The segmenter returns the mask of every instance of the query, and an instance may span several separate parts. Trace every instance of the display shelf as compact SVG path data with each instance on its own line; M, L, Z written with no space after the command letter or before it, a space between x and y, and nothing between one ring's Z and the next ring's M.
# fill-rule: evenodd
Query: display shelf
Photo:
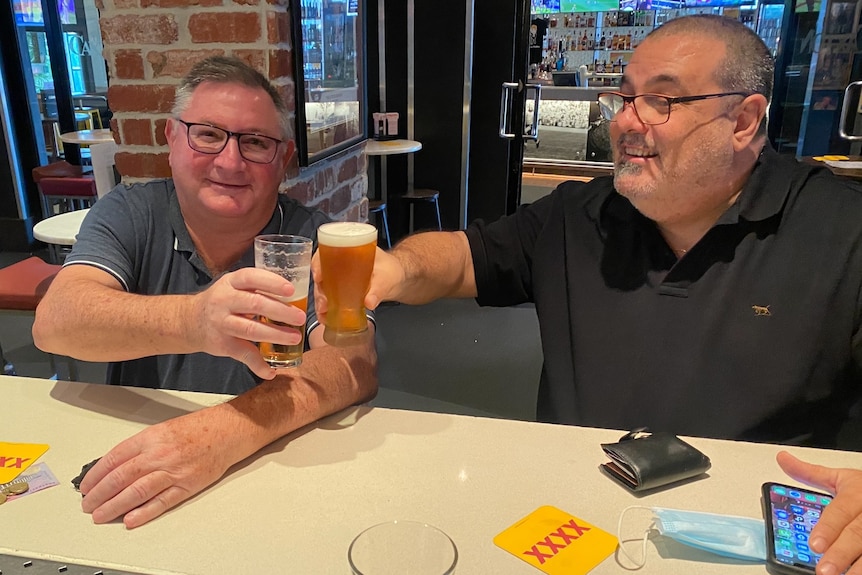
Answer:
M542 62L544 68L559 71L573 71L586 64L591 71L604 70L619 72L628 60L632 52L653 28L656 19L655 11L649 10L638 11L586 12L566 14L551 14L547 21L547 26L542 48Z

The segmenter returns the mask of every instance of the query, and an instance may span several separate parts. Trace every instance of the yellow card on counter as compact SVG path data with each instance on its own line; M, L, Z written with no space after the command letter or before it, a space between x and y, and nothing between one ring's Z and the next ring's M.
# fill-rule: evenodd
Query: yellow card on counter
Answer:
M543 506L517 522L496 536L493 541L496 545L550 575L581 575L587 573L613 553L618 544L617 538L611 534L552 506Z
M849 160L849 156L839 155L826 155L822 156L813 157L814 160L821 161L836 161Z
M35 444L13 443L0 442L0 484L4 484L10 482L25 470L50 448L48 444Z

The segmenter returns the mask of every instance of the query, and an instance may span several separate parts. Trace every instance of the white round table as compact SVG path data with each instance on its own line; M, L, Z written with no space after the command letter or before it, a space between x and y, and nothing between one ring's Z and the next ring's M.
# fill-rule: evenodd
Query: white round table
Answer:
M407 139L381 140L368 139L366 146L365 151L368 156L384 156L417 152L422 149L422 142ZM385 159L381 159L380 171L381 177L381 201L386 202L388 196Z
M76 237L84 218L89 211L89 207L88 209L77 210L56 215L45 219L37 223L33 228L33 234L35 238L46 243L61 245L73 245L76 241Z
M114 142L114 138L110 129L95 129L91 130L82 130L60 134L60 138L63 142L85 146L103 143Z
M365 151L367 155L380 156L408 153L412 153L421 150L422 146L421 142L406 139L386 140L376 140L370 139L367 143Z
M57 246L70 246L74 245L83 220L90 208L60 214L44 219L33 226L33 237L48 244L51 257L54 263L58 263Z

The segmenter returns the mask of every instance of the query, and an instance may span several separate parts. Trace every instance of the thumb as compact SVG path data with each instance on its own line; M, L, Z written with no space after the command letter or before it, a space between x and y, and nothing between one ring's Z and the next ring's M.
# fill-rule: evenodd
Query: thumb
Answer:
M785 473L792 478L803 483L834 493L836 480L835 471L836 470L803 461L792 455L786 451L780 451L776 457L778 464Z
M364 303L365 307L369 310L374 310L379 305L381 300L379 296L373 292L369 291L365 298Z

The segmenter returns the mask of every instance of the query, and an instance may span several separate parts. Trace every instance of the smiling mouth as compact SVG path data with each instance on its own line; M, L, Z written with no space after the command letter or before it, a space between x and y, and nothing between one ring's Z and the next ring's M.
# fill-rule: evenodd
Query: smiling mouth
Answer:
M629 158L650 158L655 157L658 155L649 151L639 147L630 147L622 145L621 148L622 153Z
M216 181L211 181L212 184L217 187L232 189L239 189L247 187L247 184L234 184Z

